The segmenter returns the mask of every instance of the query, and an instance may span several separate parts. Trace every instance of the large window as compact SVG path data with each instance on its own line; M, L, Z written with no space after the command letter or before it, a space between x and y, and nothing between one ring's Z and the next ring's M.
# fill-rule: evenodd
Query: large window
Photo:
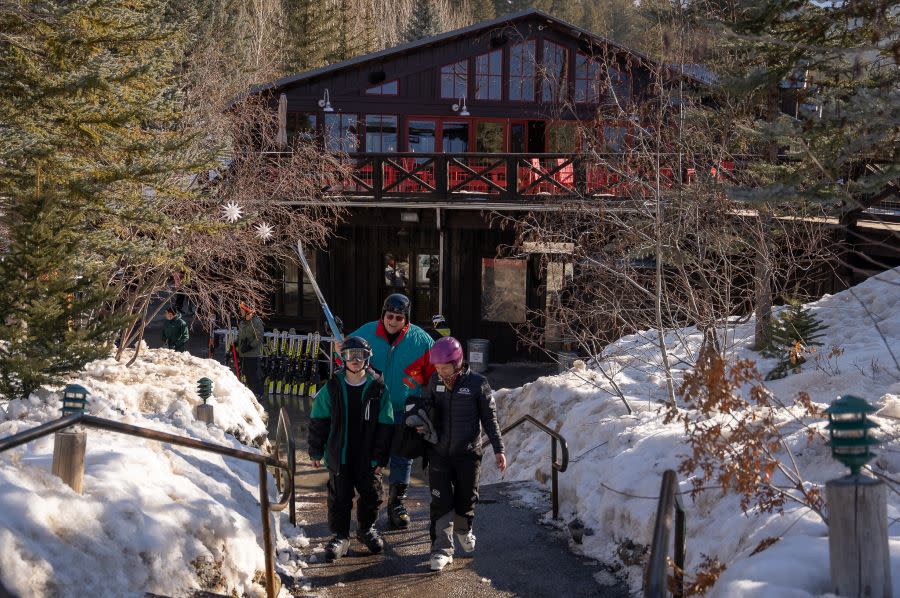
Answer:
M546 40L543 45L543 55L542 98L543 102L559 102L565 100L567 93L568 51L563 46Z
M357 151L359 141L358 139L357 114L326 114L324 118L325 130L326 149L332 151L353 152Z
M311 142L315 140L316 134L317 117L313 114L299 113L287 113L287 134L289 142L293 141L295 138L304 142Z
M491 52L477 56L475 60L476 62L476 86L475 95L476 99L485 100L502 100L502 50L496 50Z
M618 103L623 104L629 103L631 99L631 81L627 74L613 66L608 69L609 77L609 83L612 91Z
M393 115L366 115L365 120L366 129L365 130L365 151L371 153L396 152L398 148L397 116Z
M407 137L408 151L413 152L430 153L436 151L436 122L433 120L408 120L408 133Z
M504 123L498 122L480 121L476 123L475 148L475 152L497 153L501 153L505 151L505 132L506 128Z
M442 153L457 153L469 151L468 147L469 131L469 124L465 122L444 122L442 128Z
M575 102L598 103L601 95L601 65L586 54L579 52L576 56L575 85Z
M393 81L382 83L382 84L370 87L366 91L366 95L387 95L394 96L398 95L399 91L398 80L393 80Z
M509 99L516 101L533 101L535 97L535 42L532 40L513 45L510 49Z
M457 99L467 97L468 60L463 60L452 64L441 67L441 98L447 98Z
M527 273L526 260L498 259L483 258L482 263L482 300L481 304L482 320L500 322L521 323L525 322L526 310L526 281Z

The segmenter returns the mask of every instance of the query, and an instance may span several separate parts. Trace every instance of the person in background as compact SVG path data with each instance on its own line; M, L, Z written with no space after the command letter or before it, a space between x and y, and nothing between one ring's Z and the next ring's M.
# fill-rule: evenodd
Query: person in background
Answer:
M311 411L307 450L314 466L325 465L329 471L327 507L329 527L336 536L326 545L326 559L330 562L345 556L349 548L349 537L354 489L357 494L357 539L374 554L383 551L383 541L374 525L382 499L382 469L387 463L394 431L392 406L384 391L384 384L367 371L372 352L369 343L361 337L351 336L343 342L340 356L344 364L317 394Z
M448 336L436 341L429 352L429 359L435 370L423 394L423 401L428 404L433 414L433 425L437 433L437 443L426 443L426 452L431 500L430 508L431 570L440 571L453 561L454 545L453 536L454 530L461 549L468 554L474 551L476 539L473 530L474 506L477 499L482 456L481 435L484 429L493 449L496 465L502 473L507 466L492 391L485 377L463 367L463 349L455 338Z
M163 340L167 348L182 352L186 352L189 338L189 328L187 324L184 320L181 313L173 307L166 307L165 314L166 321L163 326L162 335Z
M238 325L237 349L241 362L240 369L245 378L245 385L255 394L258 399L262 398L263 392L263 379L259 363L261 352L261 348L265 338L264 324L253 308L242 302L239 305L243 318Z

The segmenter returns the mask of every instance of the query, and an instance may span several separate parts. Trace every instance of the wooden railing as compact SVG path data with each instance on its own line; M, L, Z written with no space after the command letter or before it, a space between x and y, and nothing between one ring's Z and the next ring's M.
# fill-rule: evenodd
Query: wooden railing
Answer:
M559 198L619 197L650 195L657 186L657 170L636 165L624 154L590 154L467 153L449 154L408 152L404 153L356 153L347 155L352 162L352 172L346 181L330 190L346 196L370 198L374 200L393 198L412 200L471 200L514 201ZM663 155L659 173L659 184L664 190L691 181L693 169L681 168L678 154ZM733 163L722 163L713 172L724 173L734 168Z

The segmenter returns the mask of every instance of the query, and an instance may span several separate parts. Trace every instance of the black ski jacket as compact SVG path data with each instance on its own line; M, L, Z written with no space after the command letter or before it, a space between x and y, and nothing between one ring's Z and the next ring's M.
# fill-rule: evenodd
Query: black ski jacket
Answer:
M394 429L393 410L382 383L368 375L363 392L361 410L363 440L356 445L362 449L358 455L347 455L347 437L348 397L343 372L339 371L317 394L310 416L308 440L308 452L311 459L322 460L331 473L339 473L341 465L347 464L350 459L368 461L370 466L387 466Z
M495 454L503 453L504 449L496 413L496 407L489 384L484 376L468 370L460 374L452 391L448 390L437 374L433 374L425 390L424 399L432 403L435 413L434 422L438 435L438 444L428 446L429 450L446 457L454 457L469 454L482 455L481 434L483 428L488 437Z

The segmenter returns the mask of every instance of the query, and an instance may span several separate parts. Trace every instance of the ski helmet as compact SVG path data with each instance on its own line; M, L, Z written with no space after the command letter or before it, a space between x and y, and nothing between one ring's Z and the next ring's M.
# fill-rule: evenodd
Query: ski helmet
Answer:
M429 353L429 359L432 364L453 364L456 370L461 369L463 358L463 350L459 341L450 335L439 339L434 343Z
M388 296L384 302L382 309L382 319L386 312L402 313L408 321L410 317L411 303L407 296L399 293L395 293Z
M365 339L359 336L352 336L345 339L342 344L340 355L345 364L353 360L358 359L364 361L364 369L368 367L372 352L369 342Z

